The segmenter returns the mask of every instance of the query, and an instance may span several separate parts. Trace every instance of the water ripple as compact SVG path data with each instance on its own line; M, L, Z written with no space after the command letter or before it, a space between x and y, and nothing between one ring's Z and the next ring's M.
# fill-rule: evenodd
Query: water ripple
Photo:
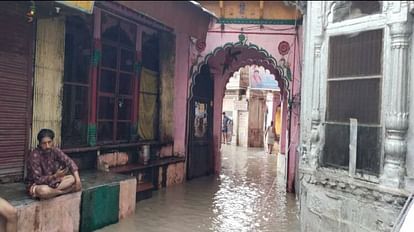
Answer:
M219 176L214 176L199 178L188 182L182 185L177 185L155 192L152 198L138 203L135 216L130 217L115 225L109 226L99 231L172 231L181 231L250 232L265 232L269 231L280 232L288 231L292 232L299 231L298 208L294 195L286 193L285 186L283 178L277 175L277 160L275 156L266 155L262 150L237 147L227 146L223 147L222 172Z

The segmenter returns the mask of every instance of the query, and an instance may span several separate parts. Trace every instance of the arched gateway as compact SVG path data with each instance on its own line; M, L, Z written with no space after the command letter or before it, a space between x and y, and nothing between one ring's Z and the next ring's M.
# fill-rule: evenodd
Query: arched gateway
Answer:
M281 92L283 102L289 96L289 84L290 80L286 77L282 67L278 65L276 59L265 50L253 44L246 44L243 35L239 35L240 41L235 43L227 43L222 46L216 48L193 66L190 83L190 90L188 102L188 118L187 141L188 147L187 178L190 179L220 171L220 145L221 115L222 101L227 83L234 72L247 65L255 65L262 66L273 74L278 82Z

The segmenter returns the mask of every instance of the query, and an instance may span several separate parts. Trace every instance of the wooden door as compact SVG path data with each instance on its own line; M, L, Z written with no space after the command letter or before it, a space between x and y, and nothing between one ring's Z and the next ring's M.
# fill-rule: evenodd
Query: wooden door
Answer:
M188 169L187 174L187 178L190 179L207 175L213 173L213 151L212 147L213 143L213 91L214 83L213 78L210 74L208 66L206 64L202 69L199 75L196 76L193 88L193 96L191 96L189 104L189 120L188 127L189 135L188 150L189 150L187 166Z

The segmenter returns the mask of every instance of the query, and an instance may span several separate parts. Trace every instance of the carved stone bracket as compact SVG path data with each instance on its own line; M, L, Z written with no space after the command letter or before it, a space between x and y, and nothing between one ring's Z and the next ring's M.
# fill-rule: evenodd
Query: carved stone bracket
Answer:
M392 62L390 66L392 76L388 77L390 80L390 85L388 89L389 93L388 94L390 100L388 109L385 118L385 135L384 148L385 156L384 171L380 178L381 183L382 185L396 188L403 188L404 178L406 172L405 167L405 159L407 150L406 135L408 128L408 101L407 97L408 87L408 51L409 40L411 33L411 23L407 22L400 22L389 25L391 26L391 58Z
M315 37L314 50L314 73L313 77L312 100L312 105L311 126L310 147L310 151L308 157L308 164L310 168L315 169L318 167L318 161L320 153L320 132L319 134L321 117L320 114L320 104L319 100L320 90L320 83L321 79L320 74L320 56L323 37L319 35Z

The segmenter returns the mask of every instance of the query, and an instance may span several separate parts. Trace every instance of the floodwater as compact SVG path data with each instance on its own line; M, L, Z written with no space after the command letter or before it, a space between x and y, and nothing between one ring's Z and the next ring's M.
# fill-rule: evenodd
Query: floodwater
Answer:
M253 231L292 232L301 231L298 216L298 207L294 194L286 193L283 177L277 171L277 158L274 154L268 155L261 149L244 148L227 145L223 145L222 172L220 176L211 176L194 179L183 184L170 187L154 192L152 198L138 202L135 215L123 220L119 223L105 227L99 231L104 232L117 231L128 232L132 231L155 232L194 232L198 231L237 232Z

